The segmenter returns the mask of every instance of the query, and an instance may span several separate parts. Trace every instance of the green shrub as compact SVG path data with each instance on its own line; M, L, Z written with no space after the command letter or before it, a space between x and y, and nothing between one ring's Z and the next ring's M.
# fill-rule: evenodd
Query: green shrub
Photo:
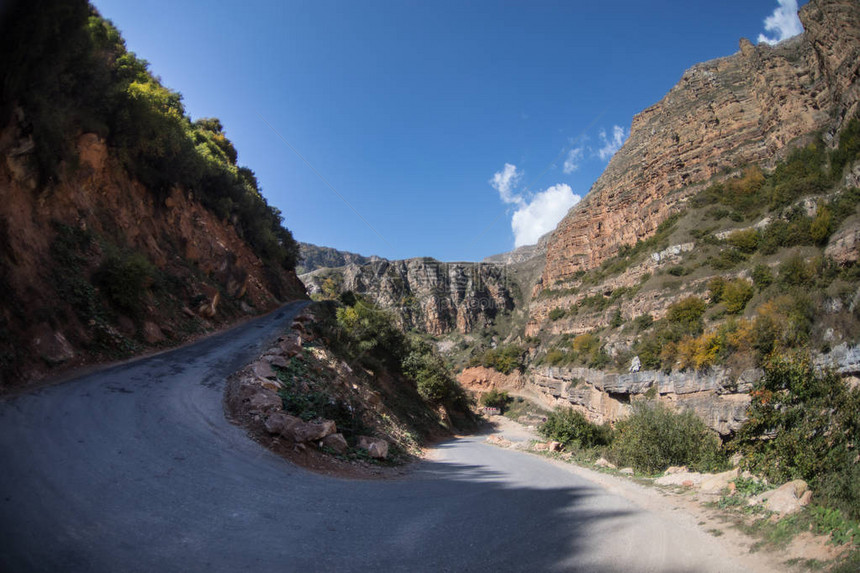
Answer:
M829 209L821 203L818 207L816 215L811 222L809 231L811 240L818 245L824 245L829 237L833 230L833 218Z
M115 307L136 316L142 311L144 297L148 287L152 282L155 269L145 256L138 252L128 253L113 252L107 256L96 275L96 280L101 290Z
M589 422L582 413L571 408L557 408L548 415L546 420L538 429L539 433L547 439L557 441L568 447L577 449L584 448L590 448L609 445L612 439L612 430L608 424L600 425Z
M670 466L685 465L703 472L720 468L725 462L725 457L721 449L720 441L692 411L676 412L661 403L641 402L634 405L632 415L617 423L615 437L611 450L611 455L619 465L630 466L640 472L651 473L661 472Z
M516 370L520 370L524 369L523 358L525 351L522 347L515 345L506 345L493 349L489 349L479 357L470 362L471 365L480 365L485 367L494 369L504 374L509 374Z
M722 301L723 294L726 284L726 280L722 277L714 277L708 282L709 298L711 304L716 304Z
M747 279L738 278L726 283L722 294L722 300L726 306L726 311L732 314L737 314L742 312L753 295L753 288L751 283Z
M696 335L701 333L703 327L702 318L706 309L706 304L700 297L694 296L690 296L669 306L666 317L667 322L671 325L678 328L684 334Z
M558 366L568 361L570 357L568 353L556 348L549 351L544 357L543 361L553 366Z
M336 310L337 323L344 335L342 341L348 354L354 359L360 359L366 366L373 367L383 364L398 373L401 369L401 362L408 352L407 342L403 334L395 325L393 316L369 302L358 300L354 306L341 307Z
M648 329L652 325L654 321L652 315L645 313L647 314L640 315L634 319L634 325L636 326L637 330L642 331Z
M487 407L498 408L503 413L511 399L506 391L499 391L495 389L492 389L481 396L481 404Z
M814 269L805 260L801 255L795 254L788 258L780 264L778 273L780 283L785 286L800 287L807 287L812 286L816 278Z
M428 342L417 339L408 341L408 351L401 362L400 367L405 375L415 381L418 393L425 400L433 404L448 404L463 407L466 401L466 397L462 388L452 375L444 361Z
M727 270L746 260L746 256L737 249L734 248L722 249L717 256L708 258L708 263L713 268L717 270Z
M661 356L662 348L662 343L659 338L652 336L647 336L638 340L634 347L636 354L640 359L641 367L648 370L657 370L661 368L662 364Z
M550 320L555 321L559 320L565 316L566 312L563 308L557 308L552 309L548 315Z
M759 234L757 230L753 229L749 229L745 230L740 230L732 232L726 239L729 244L743 253L753 253L757 250L759 241Z
M759 292L765 289L773 283L773 275L769 266L762 264L757 264L752 270L751 274L754 285Z
M837 180L841 177L845 167L860 155L860 120L856 117L848 122L843 129L840 136L838 149L833 152L831 158L831 168L832 178Z
M766 363L764 376L752 390L748 419L739 431L735 446L745 454L745 466L777 483L798 478L805 479L823 502L839 509L854 520L860 517L860 465L857 458L857 448L860 443L860 389L848 387L844 380L832 372L819 372L808 358L789 358L774 356Z

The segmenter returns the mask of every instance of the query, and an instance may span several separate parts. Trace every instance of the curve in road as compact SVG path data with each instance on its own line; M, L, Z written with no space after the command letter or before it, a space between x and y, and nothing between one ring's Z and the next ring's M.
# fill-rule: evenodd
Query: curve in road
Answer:
M431 460L421 462L406 478L384 481L358 481L321 476L296 467L261 447L224 418L222 401L225 378L260 353L306 303L293 303L274 313L186 347L104 370L0 402L0 571L127 572L200 571L744 571L739 564L725 560L719 546L704 533L643 510L577 475L530 455L486 445L478 436L440 444Z

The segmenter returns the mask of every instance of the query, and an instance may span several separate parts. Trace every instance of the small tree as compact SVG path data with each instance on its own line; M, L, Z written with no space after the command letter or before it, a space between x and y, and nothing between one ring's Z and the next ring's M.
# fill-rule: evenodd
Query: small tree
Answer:
M677 412L660 403L639 403L634 405L633 413L627 418L619 422L616 427L617 432L611 453L618 463L631 466L640 471L651 473L657 473L671 466L685 465L705 471L719 467L724 461L718 437L691 411Z
M546 438L560 442L566 446L571 446L577 448L589 448L609 445L612 440L612 430L608 424L600 425L589 422L582 413L571 408L557 408L547 416L547 420L539 428L539 433Z
M501 411L503 411L511 400L511 399L506 391L499 391L495 389L492 389L481 396L481 402L485 407L497 408Z

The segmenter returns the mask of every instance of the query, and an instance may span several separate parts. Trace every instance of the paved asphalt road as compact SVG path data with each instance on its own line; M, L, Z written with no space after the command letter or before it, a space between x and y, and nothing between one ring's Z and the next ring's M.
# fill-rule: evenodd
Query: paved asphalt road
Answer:
M0 402L0 571L74 572L463 571L742 571L739 565L725 561L715 540L695 528L639 509L634 504L536 456L486 445L479 436L442 443L431 461L423 462L405 478L388 481L356 481L319 476L294 466L262 448L224 418L221 401L225 377L261 352L266 343L283 331L302 302L187 347L115 367Z

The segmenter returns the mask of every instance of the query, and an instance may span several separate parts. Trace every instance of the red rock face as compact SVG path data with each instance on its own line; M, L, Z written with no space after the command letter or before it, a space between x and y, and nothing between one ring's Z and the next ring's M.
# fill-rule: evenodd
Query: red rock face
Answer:
M585 199L569 212L548 241L543 286L566 280L576 271L594 268L616 253L618 247L650 236L662 222L700 188L696 185L750 162L770 161L780 156L794 139L820 131L831 138L846 120L858 112L860 84L860 4L854 0L812 0L799 13L806 33L776 46L754 46L742 39L740 53L693 66L661 101L634 117L628 141L610 162Z
M5 342L12 340L19 348L36 350L20 353L13 376L6 380L0 372L0 387L39 377L51 366L76 360L85 361L86 346L92 337L93 325L81 320L51 285L54 268L50 247L56 235L54 222L87 231L144 254L159 270L168 271L184 285L185 299L179 303L190 304L197 294L205 299L197 314L220 325L237 318L236 311L227 316L217 308L222 292L261 311L276 307L281 301L305 297L304 287L293 272L281 269L268 270L230 223L223 221L177 187L163 202L127 174L104 141L94 134L84 133L77 139L78 169L69 169L57 180L38 187L28 156L33 147L14 123L0 132L0 287L0 320L6 332ZM170 335L178 321L176 312L147 300L141 330L144 343L162 344L167 336L174 344L181 339ZM114 324L128 336L134 336L137 326L127 317L119 315ZM104 330L119 337L111 323ZM199 273L189 271L190 262ZM81 265L93 266L89 259Z

